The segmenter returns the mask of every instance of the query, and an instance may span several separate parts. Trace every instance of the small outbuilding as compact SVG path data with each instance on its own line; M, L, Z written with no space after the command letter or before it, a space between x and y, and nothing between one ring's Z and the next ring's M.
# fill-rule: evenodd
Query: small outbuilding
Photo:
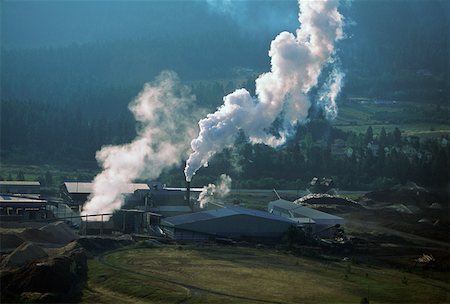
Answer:
M226 207L217 209L176 216L166 218L161 220L161 226L166 235L172 239L183 240L205 240L219 238L246 239L246 238L263 240L264 239L275 239L280 238L289 227L298 223L295 220L262 211L255 210L237 207Z

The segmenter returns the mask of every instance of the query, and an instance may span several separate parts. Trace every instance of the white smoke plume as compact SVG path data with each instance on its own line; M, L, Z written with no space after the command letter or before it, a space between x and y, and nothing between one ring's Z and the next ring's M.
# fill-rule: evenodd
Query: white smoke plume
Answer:
M191 126L194 120L190 118L191 107L195 97L191 95L189 89L180 84L176 74L172 72L165 71L158 76L155 82L145 84L143 89L135 99L129 104L129 108L140 125L137 136L131 143L117 146L106 146L96 153L96 158L104 170L96 176L93 183L93 191L83 209L82 215L90 214L109 213L121 207L124 201L123 193L128 193L128 185L136 179L142 178L151 179L158 177L164 169L179 164L188 146L188 139L195 134Z
M208 186L204 186L199 196L198 200L200 208L205 208L209 203L217 201L224 198L229 194L231 186L232 181L230 177L224 174L222 174L216 184L209 184Z
M343 38L343 17L338 11L338 1L329 1L299 1L299 7L300 11L299 16L300 28L296 30L296 35L288 32L282 32L272 41L269 53L271 60L271 71L260 75L256 82L256 97L252 97L246 89L239 89L224 97L224 103L215 113L209 114L203 119L199 121L199 135L190 143L193 151L186 164L185 173L188 182L199 168L206 165L209 159L216 153L233 144L240 129L248 135L251 142L256 143L263 143L273 146L277 146L284 143L295 125L306 120L311 103L308 97L308 92L317 85L319 76L324 65L330 61L335 52L335 42ZM283 116L283 129L278 136L269 135L266 131L276 118Z
M344 77L344 73L338 68L334 67L330 74L321 91L319 92L318 103L323 109L327 119L334 120L337 116L338 112L338 108L336 102L336 100L341 90L343 82Z

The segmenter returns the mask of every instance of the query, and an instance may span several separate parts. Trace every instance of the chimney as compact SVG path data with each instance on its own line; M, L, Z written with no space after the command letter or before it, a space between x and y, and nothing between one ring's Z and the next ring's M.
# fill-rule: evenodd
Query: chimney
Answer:
M187 181L186 184L186 201L188 205L188 206L192 208L190 200L190 181Z

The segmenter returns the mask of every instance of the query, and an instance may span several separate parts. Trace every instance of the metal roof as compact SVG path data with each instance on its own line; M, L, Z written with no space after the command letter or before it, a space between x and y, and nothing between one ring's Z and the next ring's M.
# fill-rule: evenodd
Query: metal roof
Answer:
M314 209L299 205L289 201L281 199L275 201L271 201L268 206L269 211L275 207L285 210L292 214L292 217L298 217L296 216L310 218L314 220L324 219L343 220L343 218L327 213Z
M85 182L65 182L64 185L69 193L92 193L93 191L93 183ZM137 190L149 190L149 186L147 184L143 183L131 183L133 184L128 184L128 188L126 193L133 193Z
M40 186L40 182L36 181L0 181L0 186L7 185L5 186L11 185L18 186Z
M187 191L185 187L164 187L163 189L170 191ZM195 188L194 187L190 188L190 191L193 192L200 192L204 189L202 188Z
M177 206L167 206L161 205L163 206L159 206L151 207L152 210L164 212L190 212L192 211L190 207L188 206L179 205Z
M291 219L268 213L268 212L256 210L237 207L226 207L222 208L188 214L181 215L165 218L163 221L173 226L201 221L204 221L212 219L237 215L247 215L269 219L274 220L282 221L291 223L296 222Z
M0 207L24 208L40 208L44 207L47 202L46 200L40 200L27 198L23 197L5 196L0 196Z
M289 219L291 219L291 220L296 222L298 224L314 224L316 223L313 219L304 217L293 217Z
M32 199L23 197L7 196L0 196L0 203L45 203L48 201L44 200Z

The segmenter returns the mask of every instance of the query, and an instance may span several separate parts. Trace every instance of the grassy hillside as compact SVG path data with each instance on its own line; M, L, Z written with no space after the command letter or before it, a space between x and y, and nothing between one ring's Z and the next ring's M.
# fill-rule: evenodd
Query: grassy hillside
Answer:
M406 135L411 135L425 137L445 135L450 133L449 109L448 106L443 106L431 105L427 103L401 102L390 104L377 104L372 101L362 98L354 98L339 106L339 113L334 125L344 131L353 131L357 133L365 133L368 127L371 125L375 134L379 133L383 127L388 133L397 127Z
M302 303L359 303L362 298L369 297L371 303L400 302L404 303L445 302L449 301L449 288L444 282L423 278L413 274L396 270L358 265L337 260L316 260L295 256L274 250L238 247L196 246L164 246L155 248L128 249L115 251L89 262L89 271L88 286L83 291L83 302L109 302L114 301L131 302L172 303Z

